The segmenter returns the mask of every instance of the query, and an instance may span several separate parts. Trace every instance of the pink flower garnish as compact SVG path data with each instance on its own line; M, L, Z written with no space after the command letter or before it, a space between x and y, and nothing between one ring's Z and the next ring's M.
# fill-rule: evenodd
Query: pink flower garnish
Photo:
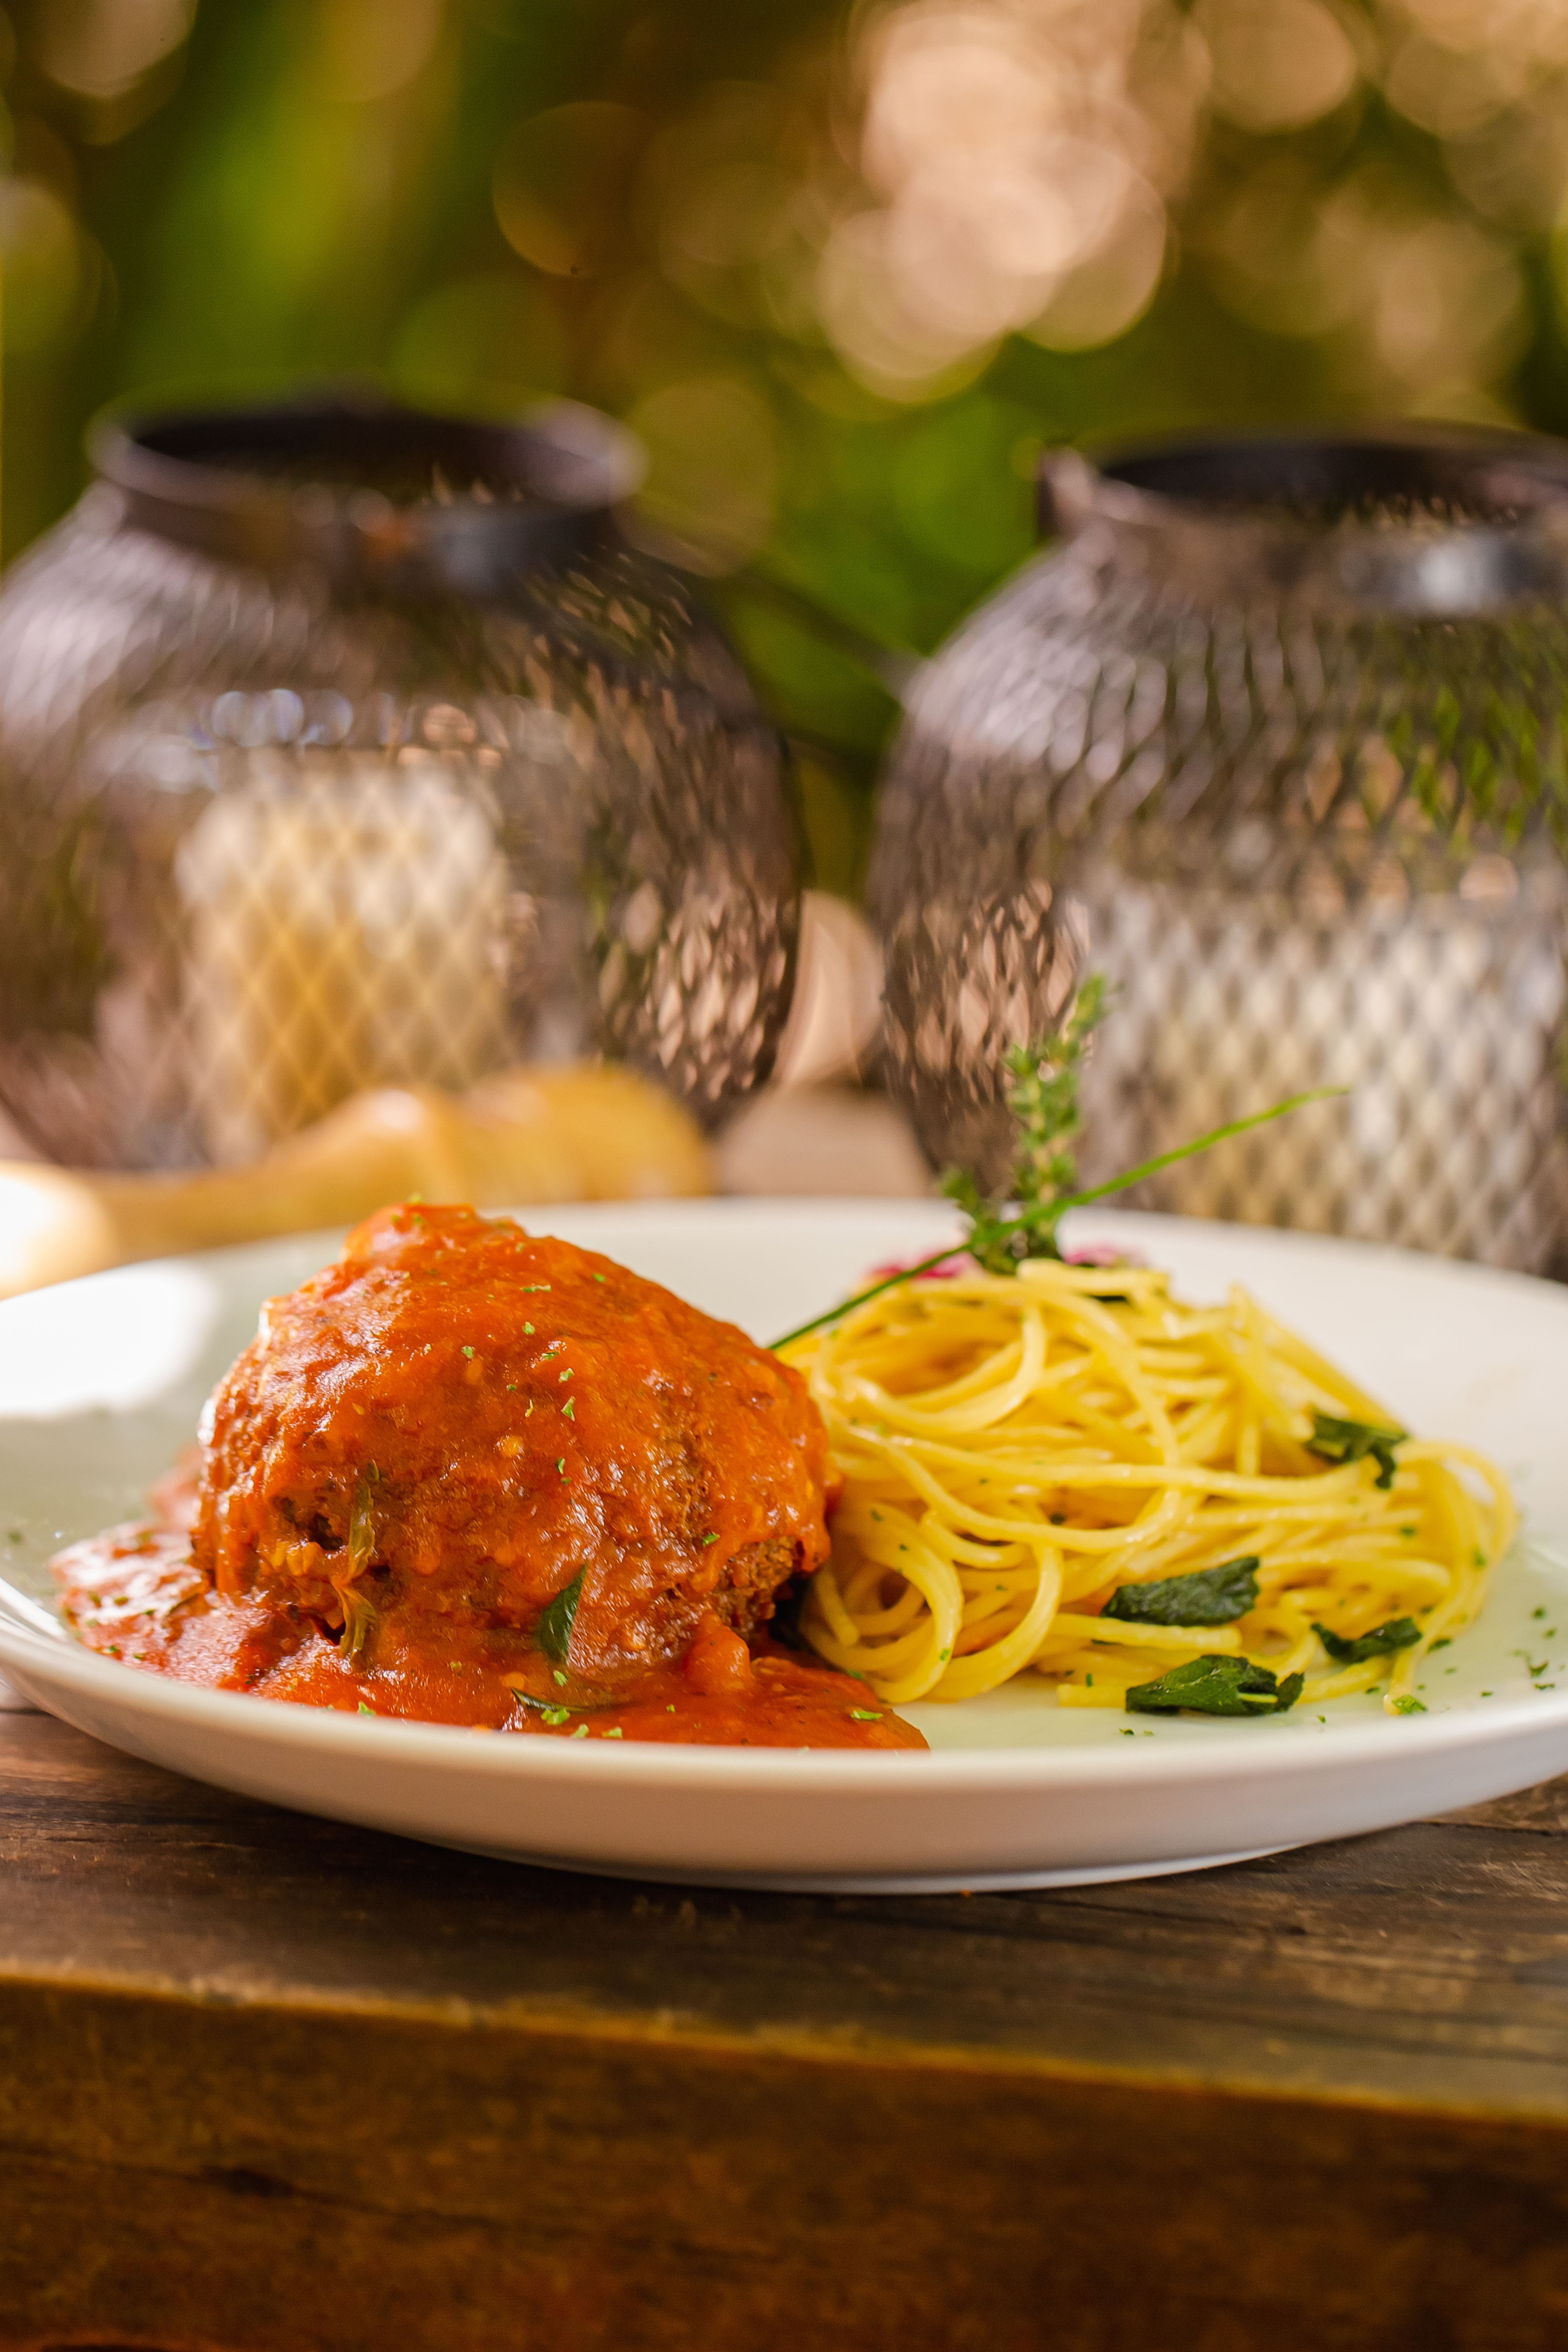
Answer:
M973 1262L967 1255L959 1253L933 1266L923 1267L915 1278L939 1280L951 1279L971 1274L975 1270ZM891 1279L910 1270L921 1263L918 1258L886 1262L872 1268L866 1278L868 1283Z

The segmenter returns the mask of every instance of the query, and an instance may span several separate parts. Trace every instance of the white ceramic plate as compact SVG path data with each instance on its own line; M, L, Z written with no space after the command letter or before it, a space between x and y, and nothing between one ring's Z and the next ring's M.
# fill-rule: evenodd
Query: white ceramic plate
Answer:
M1568 1769L1568 1289L1477 1268L1308 1236L1106 1213L1079 1222L1074 1239L1116 1238L1172 1269L1186 1296L1212 1299L1238 1279L1380 1396L1409 1428L1468 1440L1497 1456L1516 1484L1527 1535L1498 1575L1485 1618L1427 1667L1426 1715L1391 1718L1366 1696L1255 1722L1147 1721L1058 1707L1050 1687L1029 1677L974 1703L910 1706L933 1752L863 1754L580 1744L395 1723L186 1687L100 1659L0 1608L0 1666L37 1703L113 1745L204 1780L287 1805L460 1847L600 1872L754 1885L905 1891L1069 1884L1188 1868L1383 1826L1495 1797ZM63 1543L139 1511L144 1487L191 1436L202 1396L253 1331L259 1300L293 1285L332 1254L332 1236L315 1236L120 1270L0 1305L0 1566L18 1588L47 1598L46 1558ZM527 1223L599 1248L764 1340L844 1295L873 1263L940 1245L953 1229L939 1205L739 1202L531 1210Z

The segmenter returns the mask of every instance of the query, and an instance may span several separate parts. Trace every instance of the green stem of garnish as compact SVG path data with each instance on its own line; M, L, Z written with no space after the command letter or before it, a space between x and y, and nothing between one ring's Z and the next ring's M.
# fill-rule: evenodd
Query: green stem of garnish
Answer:
M1226 1124L1192 1141L1148 1160L1111 1179L1068 1196L1039 1204L987 1229L996 1238L1059 1220L1066 1213L1128 1189L1168 1167L1200 1154L1219 1143L1264 1126L1307 1105L1347 1094L1345 1087L1325 1087L1297 1094L1262 1111ZM883 1294L964 1254L966 1244L962 1239L899 1271L775 1339L771 1345L775 1351L833 1324Z

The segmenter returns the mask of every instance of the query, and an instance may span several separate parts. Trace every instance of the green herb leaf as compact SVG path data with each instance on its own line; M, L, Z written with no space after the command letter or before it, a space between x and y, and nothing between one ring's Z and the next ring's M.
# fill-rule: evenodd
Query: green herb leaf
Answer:
M586 1571L585 1567L579 1570L574 1579L547 1606L538 1622L536 1632L537 1646L549 1657L563 1664L569 1663L573 1633Z
M374 1716L375 1710L363 1700L358 1703L357 1711L360 1715Z
M1127 1710L1173 1715L1184 1710L1222 1717L1247 1717L1286 1710L1300 1696L1304 1677L1295 1673L1280 1683L1268 1669L1244 1658L1226 1655L1199 1657L1172 1669L1153 1682L1129 1687L1124 1700Z
M1411 1695L1405 1694L1396 1698L1392 1702L1393 1711L1404 1715L1415 1714L1427 1711L1424 1702ZM1489 1692L1481 1696L1490 1696Z
M880 1710L856 1708L849 1710L851 1719L864 1722L883 1720Z
M1352 1640L1339 1635L1319 1622L1312 1626L1331 1658L1341 1664L1363 1664L1381 1655L1392 1654L1420 1642L1420 1629L1409 1616L1391 1620Z
M344 1623L338 1643L339 1654L350 1665L357 1667L365 1663L378 1620L378 1613L367 1597L346 1586L338 1588L344 1613Z
M1128 1584L1117 1588L1100 1612L1103 1617L1124 1622L1175 1626L1199 1626L1232 1623L1257 1605L1258 1557L1249 1555L1205 1570L1141 1584Z
M1386 1490L1392 1486L1395 1469L1393 1448L1405 1441L1408 1433L1401 1430L1313 1412L1313 1434L1306 1448L1311 1454L1340 1465L1370 1458L1380 1465L1376 1486Z

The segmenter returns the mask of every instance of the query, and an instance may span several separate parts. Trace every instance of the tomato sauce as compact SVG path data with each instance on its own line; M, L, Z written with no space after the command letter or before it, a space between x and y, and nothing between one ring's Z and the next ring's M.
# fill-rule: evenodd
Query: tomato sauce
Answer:
M825 1430L798 1375L748 1339L606 1259L467 1210L406 1204L367 1221L333 1267L263 1310L260 1329L209 1402L195 1489L174 1474L154 1493L158 1522L113 1529L62 1553L55 1564L68 1621L85 1645L145 1672L301 1704L535 1736L800 1747L913 1748L926 1743L858 1682L785 1651L769 1633L778 1594L825 1559L831 1486Z

